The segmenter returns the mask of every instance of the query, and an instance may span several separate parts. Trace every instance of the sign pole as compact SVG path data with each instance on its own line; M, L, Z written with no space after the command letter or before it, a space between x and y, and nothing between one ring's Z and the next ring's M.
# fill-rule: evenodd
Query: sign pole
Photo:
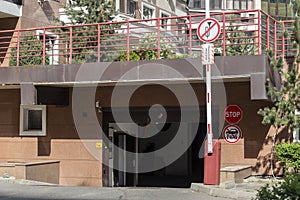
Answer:
M213 144L212 125L212 107L211 88L211 66L210 64L206 64L206 88L207 112L207 132L208 150L208 154L212 154L213 152ZM205 13L206 19L209 18L210 18L210 7L209 0L206 0L205 2L206 10L205 8ZM209 42L206 42L206 44L209 44ZM202 53L204 53L203 51Z
M205 10L206 18L210 18L210 7L209 0L206 0L205 3L206 9Z

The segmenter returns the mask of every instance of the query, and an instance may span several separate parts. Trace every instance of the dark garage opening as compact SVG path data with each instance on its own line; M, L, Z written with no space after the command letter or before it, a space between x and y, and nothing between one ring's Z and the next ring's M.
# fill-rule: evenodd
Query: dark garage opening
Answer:
M203 182L204 172L204 153L203 146L206 133L206 123L202 118L201 122L183 122L186 129L186 133L187 137L185 143L191 142L191 144L183 154L176 160L172 163L158 170L145 173L127 173L115 169L111 169L112 175L103 174L104 179L106 179L104 186L120 186L155 187L190 187L191 182ZM165 124L159 123L148 124L147 120L148 112L148 108L138 108L130 113L134 121L140 125L144 125L147 124L147 128L156 128L161 131L155 135L145 138L136 138L129 133L130 129L126 131L116 130L112 133L110 133L115 122L109 109L103 112L103 128L107 137L111 139L115 145L122 149L133 152L143 153L152 152L161 148L168 144L175 136L179 126L180 114L180 108L166 108L168 118L167 119ZM131 168L136 159L137 171L138 172L144 163L150 164L164 162L164 158L157 155L146 162L141 158L130 158L125 156L122 151L111 150L110 154L113 159L113 163L114 167L121 165ZM187 110L192 116L193 109L187 109ZM124 119L122 123L126 124L128 120ZM104 159L110 157L104 155ZM122 111L120 109L120 115L122 115ZM137 134L146 134L141 132L140 132Z

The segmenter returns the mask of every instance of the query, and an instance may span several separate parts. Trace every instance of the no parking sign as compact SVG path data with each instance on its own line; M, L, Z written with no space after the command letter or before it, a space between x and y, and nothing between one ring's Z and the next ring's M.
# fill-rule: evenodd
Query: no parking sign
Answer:
M242 137L242 133L241 130L238 126L234 125L230 125L226 126L223 130L223 133L222 134L224 139L227 143L234 144L238 142Z

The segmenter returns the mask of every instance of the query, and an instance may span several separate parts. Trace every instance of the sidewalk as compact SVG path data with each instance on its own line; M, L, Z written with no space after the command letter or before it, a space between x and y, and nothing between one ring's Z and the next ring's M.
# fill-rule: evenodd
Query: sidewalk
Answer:
M31 180L20 179L16 179L13 177L6 178L0 177L0 183L16 184L29 185L40 185L49 186L55 185L57 184L53 184L44 182L35 181Z
M205 185L201 183L192 183L191 188L192 191L205 193L216 197L221 197L233 199L237 199L250 200L256 196L257 190L261 188L263 186L268 183L275 183L276 181L270 178L251 177L247 179L244 179L244 182L235 184L234 182L227 182L223 183L218 186L210 185Z

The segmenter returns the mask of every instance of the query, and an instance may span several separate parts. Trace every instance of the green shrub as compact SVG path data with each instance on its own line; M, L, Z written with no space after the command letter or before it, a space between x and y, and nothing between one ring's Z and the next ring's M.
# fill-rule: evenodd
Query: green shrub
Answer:
M300 144L298 143L282 143L277 145L276 145L275 149L276 153L276 156L279 160L281 162L285 165L285 169L293 168L294 169L296 173L300 172Z
M285 177L283 182L276 184L271 186L268 184L262 187L258 192L255 198L255 200L299 200L300 198L300 174L290 174Z
M132 61L139 61L140 59L140 57L136 52L132 51L129 53L129 60ZM123 61L121 62L127 61L127 53L123 53L117 60L118 61Z
M31 36L30 34L22 36L19 46L20 44L19 55L19 66L33 66L42 65L43 63L43 44L41 39L36 36L35 36L33 32ZM9 61L9 66L17 66L17 47L13 47L11 50L11 57ZM45 64L48 65L49 63L49 58L47 55L45 58Z

